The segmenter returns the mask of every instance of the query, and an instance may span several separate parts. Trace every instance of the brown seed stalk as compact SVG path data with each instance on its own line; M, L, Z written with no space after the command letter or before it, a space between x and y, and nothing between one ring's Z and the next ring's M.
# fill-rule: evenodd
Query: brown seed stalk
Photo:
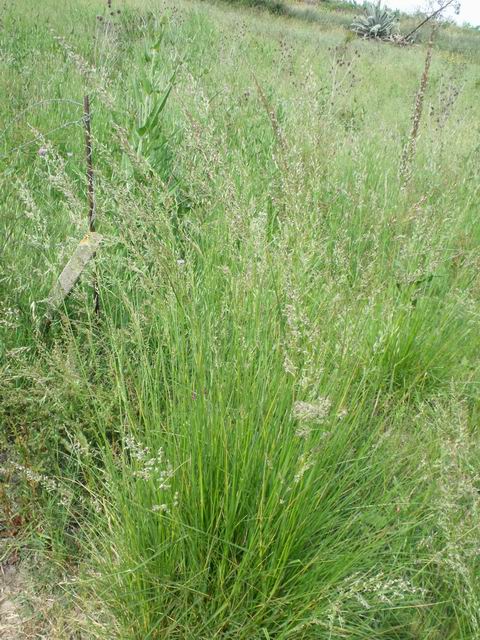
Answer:
M86 165L87 167L87 187L88 209L88 226L91 233L95 232L96 212L95 202L94 183L93 156L91 130L91 116L89 95L84 95L84 114L85 136ZM94 305L95 313L98 314L100 309L98 283L96 274L95 273L93 286L94 292Z
M436 24L432 30L430 39L428 44L424 69L419 88L416 95L412 120L412 128L407 142L403 150L402 156L400 173L403 183L403 187L406 187L411 178L411 165L415 155L420 125L423 111L425 96L429 78L433 51L433 47L436 30Z
M88 215L89 227L89 231L91 232L95 231L95 217L96 219L94 192L94 183L93 160L91 130L91 117L89 95L84 95L84 114L85 136L86 163L87 167L87 192L89 211Z
M285 152L286 144L284 136L279 122L275 112L273 108L270 104L258 80L254 74L252 74L255 85L262 104L269 118L276 139L278 144L282 151L282 153Z

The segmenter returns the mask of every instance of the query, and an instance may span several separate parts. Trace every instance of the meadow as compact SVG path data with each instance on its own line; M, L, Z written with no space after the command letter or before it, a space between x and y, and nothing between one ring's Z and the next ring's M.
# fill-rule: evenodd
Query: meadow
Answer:
M0 29L0 566L27 568L30 602L0 609L0 638L171 640L477 640L480 636L479 250L480 144L480 33L448 25L439 27L423 96L418 93L428 54L429 29L409 48L357 38L347 28L352 16L327 2L315 7L291 6L287 16L233 3L177 0L83 0L26 0L1 6ZM48 293L88 227L83 108L83 95L91 99L97 229L104 238L100 251L49 326L44 325ZM100 310L94 313L94 283L98 283Z

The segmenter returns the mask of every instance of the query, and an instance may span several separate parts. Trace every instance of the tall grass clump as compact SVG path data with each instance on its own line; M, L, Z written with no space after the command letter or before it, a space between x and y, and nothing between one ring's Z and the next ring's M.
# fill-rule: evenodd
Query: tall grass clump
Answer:
M477 63L419 48L399 49L349 37L336 29L215 4L147 5L131 0L112 17L89 0L66 4L62 17L47 0L40 15L29 0L24 11L10 5L4 16L0 85L13 100L0 100L1 117L13 124L1 133L2 233L0 393L2 531L8 532L8 558L29 558L29 549L49 559L76 593L75 609L84 637L138 639L331 640L335 639L472 640L478 635L478 388L478 145L471 133L479 115L476 92ZM77 104L83 93L91 94L97 224L105 242L47 332L41 331L46 295L87 227L82 115ZM406 95L414 95L427 53L427 83L422 83L420 116L412 122ZM399 151L405 138L412 140L408 190L399 171ZM100 316L93 312L93 272L100 290Z

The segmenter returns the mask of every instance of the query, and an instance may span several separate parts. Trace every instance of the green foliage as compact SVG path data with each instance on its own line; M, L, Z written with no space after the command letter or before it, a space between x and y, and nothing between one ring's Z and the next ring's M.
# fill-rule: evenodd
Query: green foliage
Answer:
M170 76L166 80L164 71L161 66L160 51L168 25L167 19L162 19L148 28L146 41L140 68L133 90L133 104L136 112L134 125L131 129L130 135L132 147L138 155L143 158L154 171L160 172L164 180L168 181L171 176L171 142L174 137L175 132L168 132L162 121L162 116L173 87L178 68L174 69ZM123 160L129 174L133 176L134 168L128 154L124 153ZM151 40L154 34L155 40Z
M393 35L396 26L397 16L394 12L382 7L380 0L376 4L372 2L367 2L364 6L365 12L364 16L357 17L355 21L351 24L351 29L361 37L370 38L386 39Z
M223 0L228 4L241 7L251 8L263 10L267 11L273 14L280 15L287 14L288 10L283 0Z
M86 638L237 640L372 640L473 640L480 626L478 447L479 311L478 141L473 134L480 117L475 33L468 32L462 50L458 28L443 26L434 56L411 182L403 189L397 173L426 52L420 46L401 50L358 39L345 29L351 14L319 5L311 23L218 4L177 2L165 5L129 0L119 14L99 20L94 0L66 0L61 13L55 0L6 5L0 37L0 194L0 426L1 533L10 544L35 550L78 578L73 584ZM81 97L91 93L97 221L105 243L47 334L41 332L42 300L86 229L85 168ZM101 316L92 313L93 270L101 291ZM66 638L50 628L35 635Z

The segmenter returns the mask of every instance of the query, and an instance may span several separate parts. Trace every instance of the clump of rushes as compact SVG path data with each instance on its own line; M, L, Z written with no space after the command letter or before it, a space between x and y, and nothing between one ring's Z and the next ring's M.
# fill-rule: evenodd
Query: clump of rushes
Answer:
M106 13L94 40L92 7L74 0L44 2L8 2L1 39L0 76L1 148L6 171L0 171L0 507L9 537L24 521L28 547L55 554L51 564L89 577L75 588L88 636L129 640L469 640L480 638L480 582L478 569L479 457L480 303L478 293L478 163L464 161L478 156L478 102L475 84L480 57L466 56L455 67L455 82L462 86L462 118L411 120L411 68L424 69L424 48L399 49L359 40L360 57L346 43L329 52L340 32L325 21L321 28L231 6L176 0L167 24L136 0L122 0L122 19L114 26L105 0L95 2ZM46 338L34 335L31 318L86 229L82 127L59 128L64 122L81 122L80 105L58 100L58 91L78 99L86 89L92 94L97 203L106 245L97 257L102 311L100 323L93 316L91 278L80 282ZM426 160L415 169L416 198L398 192L400 155L411 127L417 139ZM480 47L480 35L445 24L439 47ZM31 631L30 637L68 638L71 629ZM435 62L439 77L452 75L452 60L445 54ZM345 21L345 14L328 13L327 2L321 15ZM59 46L51 47L50 28L57 32ZM279 58L279 36L289 53ZM398 122L408 125L401 143ZM439 154L440 137L449 151Z
M433 47L436 30L436 25L433 26L427 48L424 69L421 79L420 85L416 95L412 119L412 128L408 140L404 147L402 155L400 172L403 188L406 188L412 177L412 163L414 159L418 140L419 130L423 112L426 91L428 83L433 52Z

